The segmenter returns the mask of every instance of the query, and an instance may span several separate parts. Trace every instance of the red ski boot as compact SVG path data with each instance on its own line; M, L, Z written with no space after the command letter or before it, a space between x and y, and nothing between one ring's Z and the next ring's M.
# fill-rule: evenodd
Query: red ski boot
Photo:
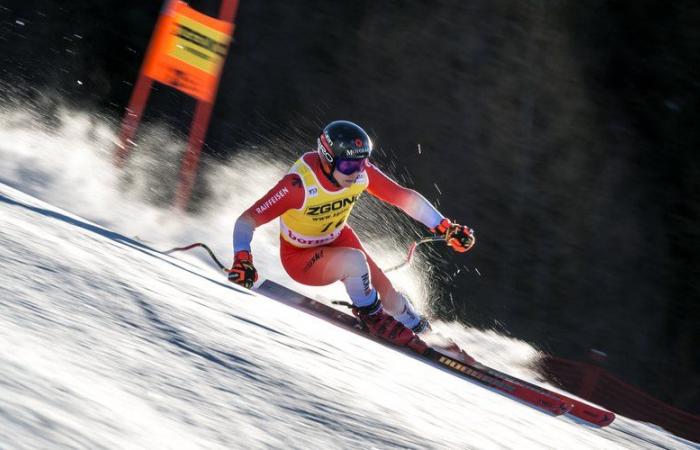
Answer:
M384 311L378 297L371 305L364 307L353 307L352 311L362 322L368 329L371 334L398 346L406 346L422 355L429 347L415 333Z

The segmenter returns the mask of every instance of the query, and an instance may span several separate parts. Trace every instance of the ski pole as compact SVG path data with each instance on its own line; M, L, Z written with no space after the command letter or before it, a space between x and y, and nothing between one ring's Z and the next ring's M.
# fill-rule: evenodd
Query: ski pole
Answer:
M213 252L206 244L202 243L194 243L189 245L181 247L176 247L163 252L165 254L170 254L177 251L186 251L196 247L201 247L205 249L209 254L212 259L219 268L223 271L227 271L226 267L219 261Z
M431 242L444 241L444 237L438 236L429 236L424 238L417 241L413 242L409 248L407 257L405 261L399 264L384 270L385 273L391 272L399 269L409 264L412 260L415 253L415 249L420 245Z
M425 243L440 241L444 241L444 238L437 236L429 236L417 241L413 242L409 248L407 257L404 262L386 269L385 273L397 270L405 266L411 262L415 253L416 247ZM165 254L170 254L179 251L186 251L198 247L200 247L207 251L209 255L216 265L223 271L227 271L227 269L219 260L210 248L206 244L198 242L185 246L172 248L162 252Z

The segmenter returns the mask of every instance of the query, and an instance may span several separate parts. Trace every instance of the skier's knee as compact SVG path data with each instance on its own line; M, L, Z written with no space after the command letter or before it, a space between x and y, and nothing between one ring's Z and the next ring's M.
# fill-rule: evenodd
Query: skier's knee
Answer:
M362 251L355 249L348 249L348 251L344 256L344 271L345 275L342 280L351 299L354 305L362 307L372 303L376 298L377 294L375 289L371 285L369 269L366 257Z
M347 276L361 276L369 272L369 268L367 263L367 259L364 253L360 250L354 249L350 249L345 257L346 270Z

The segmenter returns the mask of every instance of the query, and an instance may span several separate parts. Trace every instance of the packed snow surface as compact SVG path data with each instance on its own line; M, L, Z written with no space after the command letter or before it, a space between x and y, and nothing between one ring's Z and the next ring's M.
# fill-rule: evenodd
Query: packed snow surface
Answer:
M215 193L218 203L195 219L152 207L118 188L119 178L109 162L110 130L78 114L67 114L60 127L48 131L22 119L23 113L4 111L0 137L0 449L82 448L87 449L373 448L446 449L581 449L698 448L659 428L622 417L603 430L564 416L554 417L294 309L232 285L203 256L194 254L165 255L158 250L199 240L207 242L228 258L232 222L250 201L274 183L282 168L269 167L248 176L245 183L228 167L216 173L229 194ZM486 363L536 382L536 374L526 366L538 353L526 343L491 332L480 332L455 324L437 324ZM273 224L257 233L253 249L262 274L296 289L302 289L285 276L276 259L276 231ZM392 275L406 287L418 277L410 273ZM316 294L340 297L343 290L336 286Z

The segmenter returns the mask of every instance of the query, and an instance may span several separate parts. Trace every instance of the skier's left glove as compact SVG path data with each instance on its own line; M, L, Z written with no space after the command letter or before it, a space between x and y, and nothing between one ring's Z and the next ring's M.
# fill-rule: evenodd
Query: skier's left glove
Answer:
M467 252L474 246L475 240L474 231L468 227L451 222L448 218L443 218L441 222L436 227L430 230L435 234L444 237L448 245L458 252Z
M252 255L248 251L242 250L235 254L233 266L228 272L228 280L249 289L253 287L253 284L257 281L258 277L257 270L254 268Z

